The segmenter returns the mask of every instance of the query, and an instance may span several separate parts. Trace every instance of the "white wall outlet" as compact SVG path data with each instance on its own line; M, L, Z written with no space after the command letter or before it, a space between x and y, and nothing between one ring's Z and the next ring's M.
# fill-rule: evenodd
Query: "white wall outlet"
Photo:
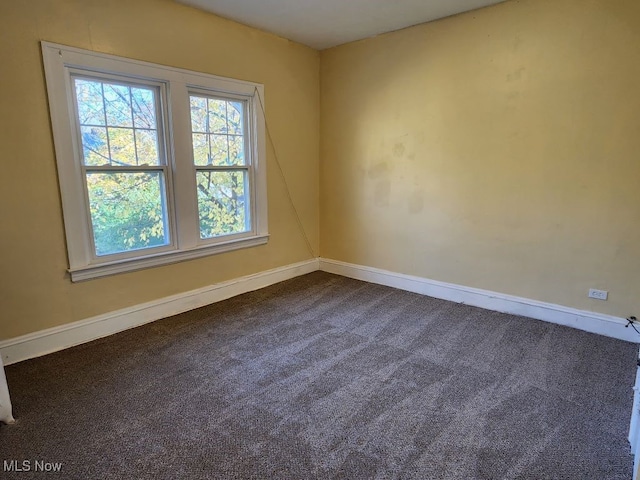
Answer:
M589 289L588 297L600 300L607 300L608 296L608 291L601 290L595 289Z

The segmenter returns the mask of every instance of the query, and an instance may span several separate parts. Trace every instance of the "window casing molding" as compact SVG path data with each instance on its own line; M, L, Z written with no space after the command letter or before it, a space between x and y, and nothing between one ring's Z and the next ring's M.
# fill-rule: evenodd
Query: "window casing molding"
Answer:
M42 42L42 48L62 202L71 281L77 281L166 264L263 244L268 241L265 125L261 99L264 91L262 84L237 80L119 57L46 42ZM97 255L94 245L85 174L87 168L84 164L73 78L95 78L148 86L158 92L158 135L159 154L163 159L160 166L146 168L165 171L169 242L165 245L105 255ZM244 116L245 165L233 169L247 171L248 187L246 194L250 219L246 231L201 239L196 184L196 170L191 131L190 94L208 96L242 102L246 109Z

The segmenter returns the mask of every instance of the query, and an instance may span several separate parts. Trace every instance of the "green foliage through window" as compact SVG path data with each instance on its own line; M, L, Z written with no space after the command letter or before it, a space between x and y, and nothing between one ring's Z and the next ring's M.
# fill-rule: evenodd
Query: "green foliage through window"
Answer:
M165 162L160 157L156 116L156 91L151 87L133 86L94 79L77 77L74 82L83 155L95 249L95 253L99 256L169 244L168 225L165 208L166 198L164 171L157 168ZM147 171L140 171L139 167L147 167Z
M247 230L245 187L245 172L239 171L226 172L222 171L198 171L197 176L198 200L200 223L200 232L201 238L209 238L223 234L239 233Z
M246 187L248 181L245 154L244 118L245 106L243 102L222 99L191 94L190 99L193 152L193 160L196 167L196 176L200 231L200 237L204 239L223 235L246 232L250 224Z
M158 94L154 87L141 85L130 85L97 78L75 77L74 81L81 141L96 255L101 256L170 244L166 202L164 159L161 154L158 129ZM189 95L190 102L194 164L196 168L196 179L200 237L204 239L245 232L250 229L248 193L248 167L245 155L245 102L198 95Z
M96 255L106 255L144 248L167 245L168 239L164 208L164 184L161 172L141 172L137 173L117 172L99 173L93 172L87 174L87 184L91 216L93 226Z

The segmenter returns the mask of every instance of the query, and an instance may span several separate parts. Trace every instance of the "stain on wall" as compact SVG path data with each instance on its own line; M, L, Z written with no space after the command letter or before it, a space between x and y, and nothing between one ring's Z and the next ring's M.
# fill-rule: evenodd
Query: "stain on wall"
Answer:
M522 0L501 3L495 6L323 51L321 57L321 253L323 257L624 317L636 311L640 279L640 187L640 135L636 134L640 119L640 3L635 0L558 0L554 1ZM601 302L586 297L589 287L610 290L609 302ZM361 168L378 170L364 182L352 175ZM383 158L387 167L377 167Z

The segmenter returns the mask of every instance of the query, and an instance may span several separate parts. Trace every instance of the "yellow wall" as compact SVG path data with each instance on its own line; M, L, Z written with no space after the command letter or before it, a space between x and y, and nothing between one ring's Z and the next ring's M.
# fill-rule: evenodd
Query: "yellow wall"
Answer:
M0 2L0 221L0 339L6 339L309 258L270 149L268 170L270 242L266 246L75 284L68 279L63 225L39 41L43 40L265 84L268 124L303 223L315 250L324 257L621 316L636 313L640 267L640 92L640 3L635 0L512 0L496 6L317 53L311 49L167 0L32 0L28 2ZM601 302L585 297L589 287L610 290L610 301Z
M640 3L636 0L514 0L488 8L321 52L321 256L618 316L637 315L640 273ZM586 298L590 286L611 291L607 302Z
M288 41L167 0L31 0L0 2L0 259L0 340L78 320L312 257L296 223L270 149L268 160L268 187L270 240L266 246L75 284L68 279L64 232L39 40L44 40L122 56L265 84L267 121L294 200L314 248L318 252L319 52Z

